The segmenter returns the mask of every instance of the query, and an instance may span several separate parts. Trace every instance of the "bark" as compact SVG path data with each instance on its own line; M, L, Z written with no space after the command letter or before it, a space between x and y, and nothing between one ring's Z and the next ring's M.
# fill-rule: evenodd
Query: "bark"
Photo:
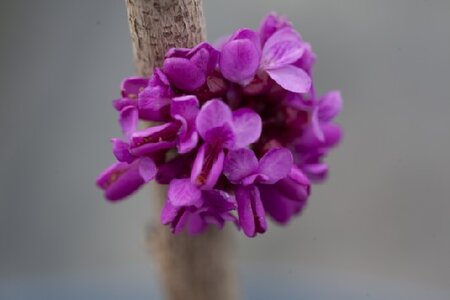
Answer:
M211 228L201 235L195 236L190 236L186 234L174 235L164 226L160 225L158 220L154 220L148 231L148 236L151 252L158 267L159 273L167 299L174 300L233 300L237 298L236 282L233 258L233 246L228 232ZM161 66L166 51L172 47L192 47L205 39L205 30L202 6L201 0L126 0L130 33L132 41L135 64L138 74L142 76L150 76L155 66ZM167 192L165 187L153 185L154 189L155 206L159 213L166 198Z

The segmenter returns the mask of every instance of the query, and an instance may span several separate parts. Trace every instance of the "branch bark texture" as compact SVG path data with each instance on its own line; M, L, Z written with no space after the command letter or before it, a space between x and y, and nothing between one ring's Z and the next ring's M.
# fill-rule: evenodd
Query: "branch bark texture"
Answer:
M233 300L237 299L236 281L233 258L233 248L228 231L219 231L213 228L198 236L190 236L186 234L174 235L165 227L154 219L148 233L151 252L158 267L159 273L167 299L172 300ZM135 64L138 74L142 76L150 76L154 67L161 66L166 51L172 47L192 47L205 39L205 30L202 6L202 0L126 0L127 10ZM156 189L154 193L155 207L160 211L168 193L164 187L153 185Z

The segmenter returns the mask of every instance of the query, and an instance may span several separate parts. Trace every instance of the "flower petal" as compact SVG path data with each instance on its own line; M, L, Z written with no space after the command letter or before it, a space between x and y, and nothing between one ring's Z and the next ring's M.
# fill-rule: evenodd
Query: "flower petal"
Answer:
M250 39L238 39L226 43L223 47L219 63L220 69L224 77L230 81L244 85L248 84L253 78L257 71L260 61L260 53L258 49L259 45L255 45Z
M305 42L304 41L303 46L305 48L305 52L304 53L301 57L294 65L304 70L310 75L311 75L312 71L312 67L313 67L315 63L317 58L315 53L313 52L312 47L310 43Z
M138 103L134 100L127 98L120 98L112 101L113 106L116 110L120 112L122 109L128 106L136 106L137 104Z
M231 125L233 117L231 110L224 102L218 99L214 99L205 103L198 114L196 120L196 127L201 137L205 138L207 131L211 129L216 127L220 127L227 123Z
M320 128L323 133L324 139L320 141L311 127L309 130L306 130L301 138L298 142L297 145L304 148L309 149L325 148L329 148L335 146L339 143L342 138L342 130L339 125L331 123L320 124Z
M211 145L214 145L214 147L222 149L223 148L232 149L235 144L235 135L232 127L227 123L219 127L215 127L207 131L205 136L204 138L205 142Z
M134 155L139 156L153 153L159 150L171 148L171 147L175 146L179 128L179 122L173 122L171 123L167 123L160 125L147 128L143 130L134 132L130 139L130 152Z
M158 166L158 171L156 177L156 181L161 184L169 184L171 180L182 175L184 173L186 173L188 167L192 162L191 157L181 156L177 156L173 158Z
M199 214L195 213L191 213L190 212L189 217L187 224L187 232L191 235L196 235L202 233L207 226L208 225L203 218Z
M199 103L197 97L192 95L186 95L188 96L184 96L176 97L172 99L171 108L171 113L172 117L179 115L183 117L184 119L189 120L195 120L196 117L199 111Z
M201 195L201 191L196 186L192 184L189 178L182 179L173 179L170 183L168 191L168 199L172 205L177 206L200 206L202 202Z
M178 207L173 205L168 201L166 201L161 213L161 223L165 225L170 225L172 233L177 234L181 232L184 228L189 218L189 213L185 207Z
M223 168L224 156L224 152L220 149L213 148L207 144L203 144L199 149L192 168L191 177L191 182L197 186L201 186L205 188L213 188L222 172Z
M130 153L129 148L129 144L117 138L112 138L111 141L113 145L113 153L117 160L121 162L125 162L130 163L134 160L135 157Z
M305 205L306 201L302 202L295 202L284 196L272 185L263 185L259 186L261 191L261 199L265 209L269 215L273 218L273 220L280 224L285 225L289 222L291 218L301 212Z
M251 29L247 28L241 28L234 32L232 36L230 37L229 41L235 40L239 40L243 39L250 40L255 46L259 53L261 52L260 42L260 38L258 33L255 31Z
M206 75L196 64L185 58L172 57L170 58L166 58L163 66L163 70L170 82L178 88L182 90L188 91L192 91L200 87L205 83L206 79Z
M149 86L142 91L139 95L138 100L139 116L143 119L150 121L163 121L168 119L170 104L171 100L170 96L163 89L163 87L155 86Z
M141 157L139 160L139 166L138 164L139 172L144 182L148 182L155 178L157 172L157 168L152 158L146 157Z
M253 185L248 186L238 186L235 191L238 208L239 221L240 225L243 229L244 233L249 237L254 237L258 233L264 233L267 228L264 209L260 197L260 193L257 187Z
M264 45L267 40L276 32L286 27L292 27L292 25L286 18L282 16L278 16L275 12L270 12L262 22L260 26L259 32L260 32L261 43Z
M235 139L234 148L236 149L240 148L245 147L257 141L261 135L262 127L262 122L261 118L257 113L252 110L248 108L243 108L233 112L233 130L235 135Z
M116 163L111 166L101 173L97 179L97 185L105 191L105 196L108 200L113 201L120 200L130 195L138 189L144 182L139 172L137 167L137 163L130 164L124 163Z
M305 49L301 40L297 32L296 32L291 28L285 28L279 31L278 31L269 38L264 46L262 53L262 62L261 64L264 69L270 69L279 68L293 63L300 59L304 53Z
M272 69L266 70L270 77L282 87L287 90L292 92L299 93L305 93L309 91L311 87L311 79L307 73L301 69L292 65L288 65L281 68L276 69Z
M290 172L293 164L293 160L292 153L288 149L284 148L276 148L268 151L261 159L259 163L259 173L264 175L264 180L261 182L267 184L272 184L287 176Z
M171 105L171 114L173 118L179 120L181 124L179 135L177 148L179 153L183 154L188 152L193 149L197 145L198 139L198 135L195 129L195 119L198 114L199 110L199 103L197 97L188 95L190 96L184 96L173 98Z
M136 130L138 123L138 111L136 107L134 106L126 106L120 111L119 118L119 123L121 127L122 132L125 137L129 138L132 133Z
M323 122L328 122L338 115L342 109L342 105L343 103L340 91L331 91L324 95L321 99L319 103L318 115L318 119Z
M324 132L322 131L321 122L320 123L318 112L319 114L319 108L317 107L315 107L311 113L311 121L310 125L311 129L312 132L319 141L323 142L325 138L324 136Z
M246 177L251 175L258 171L258 161L253 151L247 148L237 149L239 150L230 151L227 155L224 165L223 173L227 177L229 181L235 184L242 184L242 180ZM252 182L248 183L251 184Z
M215 189L211 190L202 190L202 198L203 196L205 206L207 206L209 210L213 209L215 212L222 213L227 212L236 208L236 203L234 198L227 193L221 190Z
M328 165L325 163L317 163L313 164L306 164L302 166L302 170L305 172L309 179L313 182L320 182L326 179L328 175Z
M138 95L148 84L150 79L141 77L133 76L134 77L129 77L125 79L121 82L121 89L122 97L127 98L132 100L136 100L138 96Z
M289 175L285 178L277 182L275 186L280 193L285 197L291 200L296 202L300 202L305 203L310 193L310 183L308 179L304 173L300 169L293 167Z

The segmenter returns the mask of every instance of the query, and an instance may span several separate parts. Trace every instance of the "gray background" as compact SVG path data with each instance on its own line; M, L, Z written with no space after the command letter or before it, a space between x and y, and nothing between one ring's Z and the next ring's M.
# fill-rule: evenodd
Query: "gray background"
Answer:
M209 40L213 40L241 26L256 27L263 16L271 9L287 15L306 40L311 42L319 58L315 73L318 90L341 89L346 106L339 120L345 130L344 143L330 155L331 177L325 185L315 186L306 213L284 229L271 224L269 233L252 240L236 235L236 247L241 268L262 274L276 284L288 276L294 285L304 280L318 283L325 275L324 285L338 282L344 287L359 288L355 299L372 296L389 285L413 287L428 300L435 291L445 299L450 298L450 96L450 0L355 1L221 1L205 0L205 10ZM84 274L119 273L123 270L135 275L151 263L146 253L144 227L153 213L149 187L132 198L117 205L108 204L94 185L96 174L113 161L108 139L119 134L115 112L110 106L110 101L118 96L118 84L122 78L133 73L132 59L125 8L122 1L2 1L0 5L1 62L0 75L0 279L6 286L56 274ZM279 271L272 279L268 274L269 269ZM131 287L131 281L124 279L121 285ZM403 293L410 288L399 288Z

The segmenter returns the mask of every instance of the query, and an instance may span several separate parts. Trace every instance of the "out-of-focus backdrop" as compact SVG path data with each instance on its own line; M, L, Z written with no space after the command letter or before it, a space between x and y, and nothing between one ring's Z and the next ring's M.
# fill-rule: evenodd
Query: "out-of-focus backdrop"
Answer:
M326 184L314 187L308 209L284 229L272 224L265 235L250 240L236 233L236 248L244 293L252 300L259 291L261 299L413 299L450 299L450 2L446 0L308 1L304 0L274 1L207 1L204 2L208 36L211 41L242 26L256 27L267 12L273 10L289 17L306 40L311 42L318 57L315 75L319 91L341 88L346 106L339 120L345 130L344 142L330 155L331 175ZM108 204L94 185L95 176L113 160L108 139L119 134L115 112L109 104L118 94L119 80L134 73L124 1L28 1L1 1L0 8L0 164L0 299L74 299L83 292L83 299L146 299L157 285L145 244L145 226L153 213L149 187L120 204Z

